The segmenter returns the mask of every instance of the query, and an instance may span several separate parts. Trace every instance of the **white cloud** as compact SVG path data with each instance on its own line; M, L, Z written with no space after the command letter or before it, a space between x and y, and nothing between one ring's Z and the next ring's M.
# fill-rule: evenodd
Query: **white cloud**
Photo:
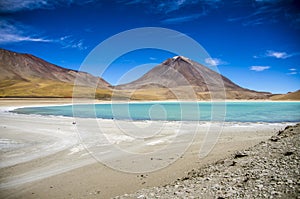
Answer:
M202 14L190 14L192 15L188 15L179 17L168 18L161 21L161 23L166 24L176 24L185 22L192 21L202 16L200 15Z
M153 61L158 59L154 57L149 57L149 59Z
M296 71L298 69L292 68L288 69L291 71Z
M72 48L80 50L86 50L88 47L84 45L84 44L83 40L78 40L74 39L71 35L66 35L68 36L64 36L60 38L57 42L58 43L62 45L62 48Z
M290 72L286 74L290 75L293 75L300 74L297 70L298 69L292 68L289 69Z
M0 3L0 12L8 12L10 13L25 10L31 10L43 8L49 9L53 9L60 6L68 6L71 4L75 4L79 5L91 3L98 0L90 0L86 1L76 0L5 0L1 0Z
M253 11L246 12L242 12L240 15L231 17L226 21L233 22L241 22L245 26L254 26L266 24L272 24L279 23L283 19L287 20L284 22L288 23L295 28L299 29L300 20L299 19L299 14L298 10L294 8L294 7L289 0L257 0L255 1L232 1L232 4L236 6L243 7L246 5L253 7Z
M256 59L258 58L262 58L271 57L279 59L284 59L295 56L300 55L300 52L297 52L289 53L281 51L268 50L264 53L259 55L255 55L252 57Z
M206 64L210 66L215 66L227 64L227 62L220 60L222 59L216 58L206 58L205 61Z
M85 46L83 40L74 39L71 35L63 36L58 39L46 39L42 37L35 35L31 35L31 32L33 32L31 27L25 26L21 24L14 21L0 20L0 44L14 43L25 42L47 42L56 43L60 45L64 48L75 48L80 50L84 50L88 48Z
M0 33L0 44L6 43L21 42L25 41L34 42L51 42L53 41L49 40L41 38L34 38L26 36L21 36L21 35Z
M50 6L51 2L51 1L47 0L11 0L7 1L1 1L0 6L0 11L5 12L14 12L22 10L31 10L39 8L45 8ZM57 2L53 0L52 3Z
M25 27L19 24L13 24L10 22L4 20L0 20L0 30L1 28L0 35L0 44L10 43L23 42L27 41L32 42L52 42L52 40L47 39L36 36L30 36L26 35Z
M290 55L285 52L281 52L270 50L268 50L265 55L268 57L274 57L280 59L285 59L292 56L293 55Z
M259 72L262 71L266 70L270 68L270 66L251 66L250 69L251 70Z
M118 3L121 3L127 5L135 5L139 6L141 5L145 7L147 12L158 14L164 14L170 17L170 13L173 17L177 15L172 15L173 14L180 10L187 9L188 9L193 6L196 6L201 7L195 14L201 14L201 16L205 15L213 9L217 8L221 3L222 0L154 0L156 1L150 0L117 0ZM182 20L183 16L182 17L178 17L179 19L177 20ZM164 19L167 20L169 19Z
M80 41L73 41L66 46L64 47L67 48L75 48L81 50L86 50L87 48L87 46L85 46L82 40L78 40Z

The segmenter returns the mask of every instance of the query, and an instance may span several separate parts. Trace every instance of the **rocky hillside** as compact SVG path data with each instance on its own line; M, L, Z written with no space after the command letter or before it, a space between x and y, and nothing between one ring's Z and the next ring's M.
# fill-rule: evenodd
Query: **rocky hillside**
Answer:
M299 198L299 182L300 176L299 172L300 164L300 123L295 126L287 126L284 131L279 132L268 140L261 143L245 151L238 151L229 158L219 161L214 164L209 165L204 168L195 169L189 172L187 176L171 184L160 187L156 187L148 189L144 189L132 194L127 194L116 198L120 199L135 198L160 198L164 199L171 198L251 198Z

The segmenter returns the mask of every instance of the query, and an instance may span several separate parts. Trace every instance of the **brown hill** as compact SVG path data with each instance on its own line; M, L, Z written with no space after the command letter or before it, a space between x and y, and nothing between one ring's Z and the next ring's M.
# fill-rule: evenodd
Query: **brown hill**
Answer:
M286 93L288 94L283 94L275 95L270 98L273 100L287 100L296 101L300 101L300 90L293 92Z
M71 97L72 95L74 81L76 80L77 84L81 86L83 90L91 85L98 84L98 95L107 97L111 92L109 88L110 85L103 79L87 73L63 68L47 62L39 58L29 54L22 54L2 49L0 49L0 97Z
M170 99L185 98L184 95L188 99L193 95L197 97L197 99L210 99L212 93L209 91L214 91L214 96L225 91L227 99L267 99L271 93L262 92L258 92L243 88L234 83L227 78L204 66L183 56L176 56L165 61L148 72L140 78L130 83L114 87L119 90L132 90L130 94L132 98L139 99L145 97L148 99ZM220 95L219 98L224 97ZM163 94L163 96L159 95Z
M91 85L97 84L96 98L106 99L110 99L112 95L117 99L154 100L183 99L185 100L198 99L205 99L218 98L223 98L222 94L225 89L227 99L266 99L271 95L270 93L258 92L246 89L239 86L234 83L227 78L206 67L187 58L180 56L168 59L151 70L137 80L127 84L116 86L113 91L110 85L103 79L87 73L63 68L47 62L32 55L17 53L2 49L0 49L0 97L72 97L74 80L76 79L78 86L76 90L81 97L89 97L86 95L95 93Z

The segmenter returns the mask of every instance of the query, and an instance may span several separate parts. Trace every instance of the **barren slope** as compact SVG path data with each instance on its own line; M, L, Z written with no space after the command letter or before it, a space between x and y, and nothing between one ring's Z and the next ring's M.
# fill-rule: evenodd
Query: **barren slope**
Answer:
M92 85L98 85L98 89L101 93L110 94L109 84L103 79L84 72L81 72L60 67L45 61L32 55L26 54L22 54L2 49L0 49L0 96L3 97L72 97L73 86L75 79L78 85L82 87L83 89Z
M243 88L232 82L231 80L204 66L183 56L177 56L167 60L155 67L137 80L127 84L117 86L116 89L123 90L134 90L131 94L141 96L141 93L147 93L149 99L152 94L152 98L158 98L157 94L152 92L152 90L165 90L164 93L168 93L168 97L171 99L176 99L175 94L183 96L184 95L191 96L191 88L198 99L211 99L211 90L215 93L220 93L220 98L222 92L226 92L226 99L267 99L271 93L259 92ZM173 95L169 94L173 91Z

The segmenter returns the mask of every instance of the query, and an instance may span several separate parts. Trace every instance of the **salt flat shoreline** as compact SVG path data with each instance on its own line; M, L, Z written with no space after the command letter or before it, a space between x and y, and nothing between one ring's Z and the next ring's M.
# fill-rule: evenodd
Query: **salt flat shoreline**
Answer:
M78 98L74 100L71 98L0 98L0 106L11 106L15 105L19 106L28 105L32 105L36 106L43 105L52 105L80 103L91 103L91 102L96 104L117 103L122 103L126 102L133 103L147 103L147 102L151 103L172 102L226 102L276 102L300 102L300 100L230 100L232 99L226 100L217 100L213 101L209 100L203 100L195 101L197 100L187 101L168 100L160 101L154 101L148 100L144 101L140 100L127 100L123 101L117 100L95 100L82 98Z
M274 133L288 125L294 124L292 123L226 123L216 145L209 155L200 160L198 156L199 147L204 134L199 131L199 140L195 141L184 155L171 165L163 169L153 172L135 174L131 173L126 173L111 169L96 161L81 145L72 118L48 116L38 117L39 116L21 115L1 112L0 117L1 139L17 149L11 150L6 148L1 151L1 165L0 196L11 198L108 198L127 193L131 193L143 188L147 188L166 184L184 176L192 169L201 167L228 156L235 151L245 149L271 137ZM0 105L2 110L10 107L72 104L71 99L56 100L48 99L42 99L38 100L30 100L24 101L20 100L0 100ZM104 128L111 129L112 121L104 120L100 122ZM139 121L138 124L142 126L147 126L147 122ZM169 130L175 130L176 126L170 125ZM164 159L169 156L166 154L160 158ZM131 162L126 162L127 166L131 166ZM203 125L203 132L207 126Z
M280 131L269 139L261 142L258 144L243 151L239 151L226 158L204 167L191 170L186 176L171 183L163 186L144 189L132 194L125 194L116 198L120 199L135 198L196 198L286 198L299 198L299 189L300 137L300 122L296 125L292 126L288 126L282 131Z

